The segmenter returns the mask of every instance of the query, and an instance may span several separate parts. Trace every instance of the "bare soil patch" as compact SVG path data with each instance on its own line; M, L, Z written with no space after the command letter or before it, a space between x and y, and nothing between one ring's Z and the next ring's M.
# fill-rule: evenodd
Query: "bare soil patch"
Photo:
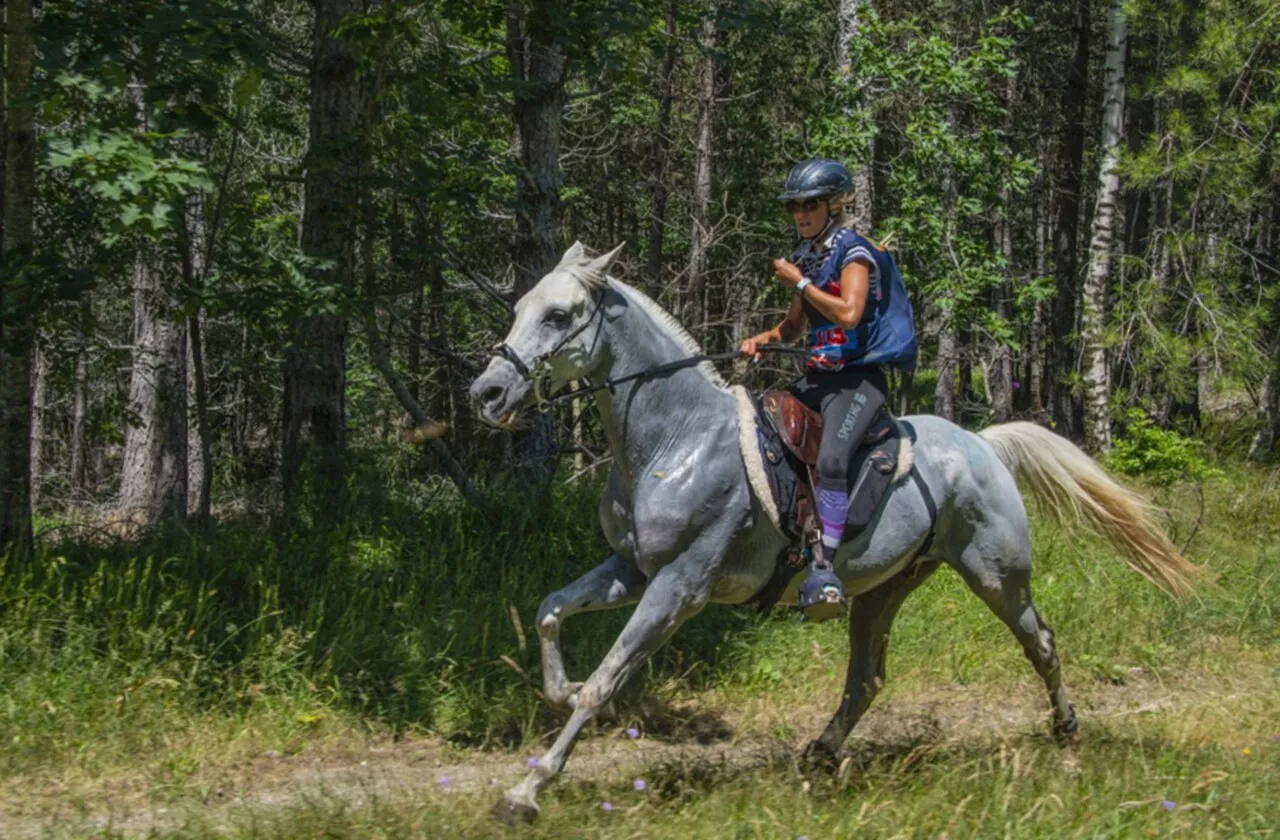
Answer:
M520 778L527 755L500 752L459 753L436 739L378 743L363 748L309 749L292 756L270 753L241 764L200 770L197 782L176 793L146 789L135 781L113 785L110 779L92 793L12 791L0 796L0 836L7 838L76 837L107 829L132 837L178 829L193 822L227 828L278 809L320 803L355 809L375 802L390 803L504 790ZM665 768L693 765L738 773L758 767L791 767L798 752L825 722L829 707L775 709L767 714L749 704L719 710L690 703L654 720L642 738L631 739L621 727L601 727L576 750L561 784L585 781L608 784ZM1004 696L989 687L941 686L930 688L928 696L896 697L873 706L845 747L855 766L885 755L904 755L922 747L961 743L1049 738L1047 703L1030 684L1012 685ZM1103 682L1072 686L1072 695L1085 737L1091 725L1128 716L1175 711L1214 710L1271 690L1266 684L1227 686L1213 679L1186 675L1169 684L1138 668L1119 685ZM806 720L806 730L779 736L770 720Z

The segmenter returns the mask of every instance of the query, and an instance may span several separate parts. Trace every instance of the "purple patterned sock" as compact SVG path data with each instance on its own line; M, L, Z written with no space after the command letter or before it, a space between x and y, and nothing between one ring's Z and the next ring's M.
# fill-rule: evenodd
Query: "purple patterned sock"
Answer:
M818 511L822 526L822 542L824 547L833 551L839 547L843 536L848 505L848 494L843 490L834 490L818 486L816 490L816 499Z

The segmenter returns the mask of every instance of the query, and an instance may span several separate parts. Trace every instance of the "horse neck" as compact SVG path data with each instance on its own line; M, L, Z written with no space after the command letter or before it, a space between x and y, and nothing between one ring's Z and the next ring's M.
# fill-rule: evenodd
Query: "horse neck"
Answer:
M649 463L673 441L686 435L691 424L705 423L709 412L732 410L733 397L718 377L696 365L667 375L635 380L598 393L597 400L615 464L626 473ZM655 317L648 307L638 303L633 290L624 289L630 305L622 316L606 324L605 330L611 362L607 376L612 380L636 374L698 354Z

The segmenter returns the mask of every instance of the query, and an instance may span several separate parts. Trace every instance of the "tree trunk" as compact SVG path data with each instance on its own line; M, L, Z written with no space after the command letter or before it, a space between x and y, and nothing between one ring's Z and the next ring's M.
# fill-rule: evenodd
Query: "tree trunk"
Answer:
M992 308L1003 327L1013 333L1013 268L1014 252L1013 247L1012 198L1008 188L1000 191L1001 210L993 232L993 248L1004 257L1004 280L992 289ZM985 376L993 420L999 424L1011 418L1013 411L1013 359L1012 348L1009 339L996 338L990 359L985 368ZM1006 84L1006 101L1009 113L1005 130L1012 135L1012 113L1017 99L1016 77L1010 75Z
M686 324L697 337L702 338L704 333L707 259L709 244L709 212L713 172L713 131L716 77L715 54L718 31L718 0L709 0L703 15L698 42L700 51L697 80L698 97L696 127L697 136L693 190L691 201L691 234L688 271L688 304L685 309Z
M937 378L934 397L934 413L952 422L956 421L956 374L960 359L959 315L955 296L951 291L943 289L942 322L938 338ZM945 248L951 250L956 226L956 204L958 197L954 172L949 169L943 175L942 194L943 234ZM948 119L954 130L958 125L960 113L958 104L952 104L949 109ZM959 282L959 278L954 278L952 282Z
M1120 187L1117 169L1122 142L1125 93L1125 62L1127 43L1127 22L1122 0L1111 0L1109 12L1102 120L1102 160L1091 236L1089 268L1083 295L1082 325L1085 435L1087 445L1095 451L1107 451L1111 444L1109 407L1110 381L1105 342L1106 317L1115 223Z
M208 521L211 511L212 473L211 434L209 424L203 312L197 309L187 317L189 345L188 350L188 422L196 427L196 435L188 434L188 511L193 512L200 521ZM182 220L181 237L183 281L187 288L202 292L207 269L208 241L205 213L205 194L199 193L190 199Z
M46 416L48 385L48 360L47 355L40 346L40 340L37 334L32 346L33 364L31 390L32 396L30 443L30 504L34 514L39 508L44 467L43 453L45 438L44 428Z
M78 503L86 498L88 481L87 468L88 357L89 304L87 299L81 302L81 326L77 341L73 375L72 420L70 448L69 480L72 504Z
M1256 416L1258 427L1248 453L1248 459L1257 462L1265 461L1273 451L1280 436L1280 301L1273 306L1272 318L1273 330L1269 350L1268 369L1262 385Z
M301 248L307 256L332 262L332 267L318 274L317 279L347 290L354 285L354 255L361 200L361 171L365 155L365 97L357 59L350 43L334 33L343 20L364 11L364 0L316 0L310 99L309 138L304 186L305 200L301 231ZM338 314L311 315L291 323L284 370L282 483L286 508L292 508L303 464L310 461L315 468L317 495L328 506L342 501L345 485L345 361L346 319Z
M1054 299L1052 324L1053 360L1049 383L1053 394L1054 412L1060 432L1073 436L1078 430L1076 401L1066 380L1076 363L1076 350L1072 335L1076 324L1077 268L1077 236L1082 184L1081 172L1085 131L1084 111L1088 90L1088 72L1090 45L1090 0L1076 0L1074 23L1074 45L1062 99L1064 127L1059 150L1056 192L1059 204L1054 236L1056 295Z
M1035 416L1040 417L1045 413L1044 388L1045 356L1045 337L1046 333L1045 316L1046 306L1045 301L1037 299L1034 304L1033 318L1031 323L1029 373L1030 408ZM1037 280L1047 276L1047 250L1050 201L1046 194L1048 190L1042 188L1041 199L1037 206L1035 260Z
M1249 450L1248 459L1259 462L1269 458L1280 436L1280 268L1280 202L1280 187L1272 182L1269 212L1259 222L1259 229L1256 239L1255 251L1260 258L1253 261L1259 281L1272 292L1270 319L1270 345L1268 349L1268 364L1256 413L1258 428ZM1263 155L1260 170L1263 174L1270 169L1274 138L1272 134Z
M556 28L563 11L558 0L538 0L526 11L522 4L509 2L506 9L507 40L506 48L515 86L513 111L519 159L522 167L515 194L516 236L513 250L516 296L522 296L558 262L560 237L560 194L563 178L559 163L561 126L565 97L566 60Z
M650 200L646 273L650 283L656 289L661 280L668 191L667 179L670 159L672 106L674 97L675 69L679 48L677 28L678 2L673 2L668 11L665 32L667 40L663 61L658 106L658 123L653 145L650 170L652 181Z
M424 333L425 293L428 284L433 282L432 275L442 273L438 263L432 263L427 266L428 278L423 278L414 271L415 281L409 321L411 329L419 335ZM422 364L421 343L411 337L408 343L408 352L407 367L409 391L414 400L422 402Z
M842 84L846 87L844 112L846 123L851 123L855 110L866 106L862 96L852 90L855 82L849 46L860 33L860 8L862 0L840 0L837 24L836 63ZM850 218L854 228L865 235L869 235L873 224L874 179L873 175L874 151L874 138L870 137L860 148L854 148L852 157L857 161L852 167L854 208Z
M187 511L187 334L185 322L175 317L176 304L168 287L177 280L169 271L159 246L146 241L135 258L133 274L133 329L128 428L125 437L119 504L137 524L152 526L162 521L182 521Z
M958 335L952 314L948 312L938 338L937 378L934 397L934 413L952 422L956 421L956 370L959 351Z
M0 551L10 551L14 557L29 558L33 543L30 490L31 352L35 337L35 321L30 283L7 281L0 290L0 312L3 316L0 357ZM4 195L2 249L10 276L32 257L34 236L35 162L34 109L28 96L34 63L34 44L31 0L8 0L5 4L7 45L5 82L8 102L5 115Z

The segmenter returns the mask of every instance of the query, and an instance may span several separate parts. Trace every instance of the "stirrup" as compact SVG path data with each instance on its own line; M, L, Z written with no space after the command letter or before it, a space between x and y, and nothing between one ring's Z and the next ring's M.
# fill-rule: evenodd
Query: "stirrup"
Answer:
M847 614L847 601L845 597L842 583L822 554L822 547L818 543L815 548L818 555L811 563L807 577L800 585L797 595L797 604L808 621L820 622L842 617Z

